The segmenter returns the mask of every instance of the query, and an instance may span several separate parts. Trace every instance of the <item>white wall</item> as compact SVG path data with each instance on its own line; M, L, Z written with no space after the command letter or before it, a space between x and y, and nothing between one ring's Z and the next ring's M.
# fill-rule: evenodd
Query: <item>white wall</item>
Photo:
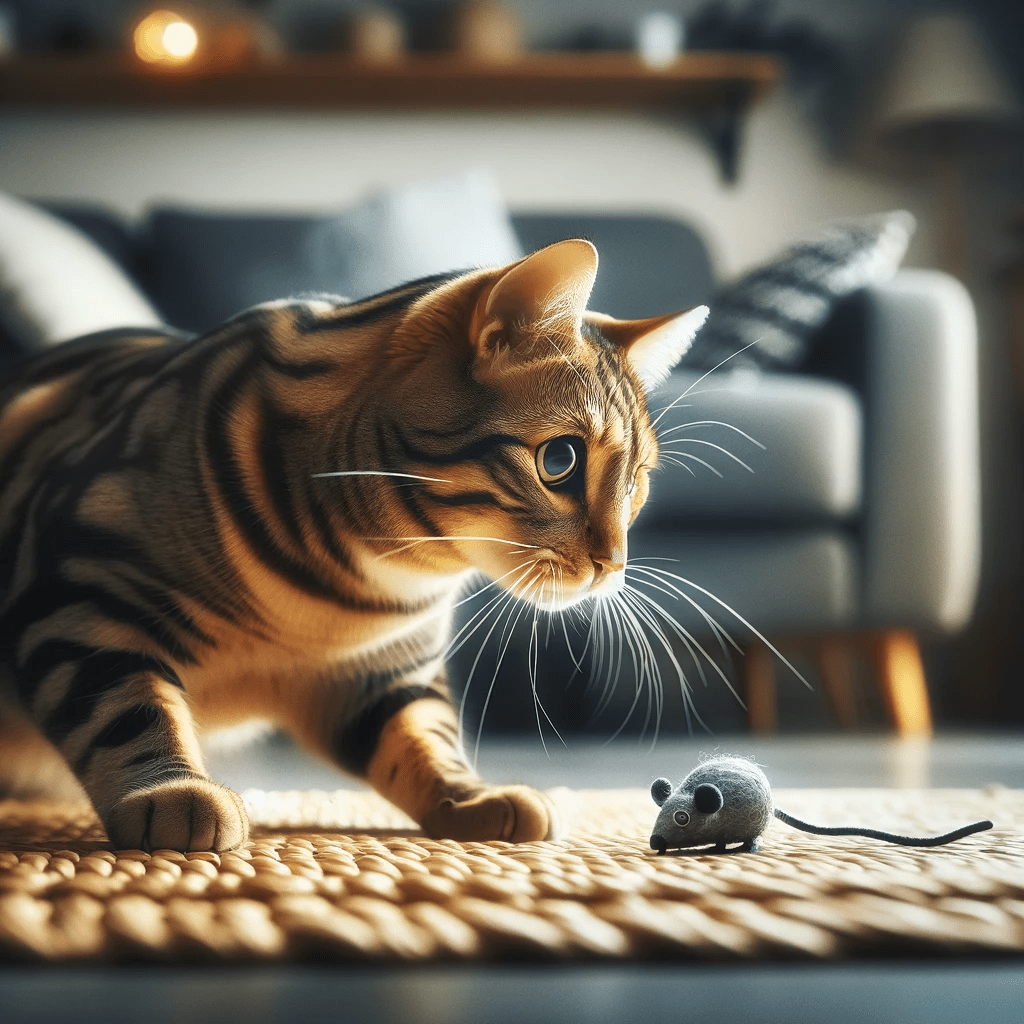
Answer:
M713 155L685 122L626 115L476 115L222 114L0 111L0 189L28 197L87 199L136 216L153 203L176 203L221 208L256 206L290 210L318 210L345 205L382 186L452 174L474 164L492 167L511 207L534 210L572 208L645 210L677 215L701 227L723 280L772 255L795 238L828 220L901 207L917 215L919 227L906 264L940 266L930 190L926 182L887 178L829 158L794 98L783 88L753 109L746 126L739 181L733 186L722 183ZM990 283L992 262L979 259L975 293L983 323L982 354L986 577L1014 576L1018 568L1021 503L1004 314Z
M915 212L922 225L908 262L928 265L936 263L927 191L906 183L900 185L828 160L796 103L782 90L755 108L747 124L739 182L732 187L721 182L713 155L685 122L626 115L499 115L228 114L13 111L0 112L0 189L27 197L90 199L135 216L151 203L168 202L217 207L258 205L286 209L318 209L344 205L381 186L451 174L475 164L493 168L510 205L522 209L629 209L672 213L694 222L704 231L721 275L727 277L767 256L815 224L835 218L903 206Z

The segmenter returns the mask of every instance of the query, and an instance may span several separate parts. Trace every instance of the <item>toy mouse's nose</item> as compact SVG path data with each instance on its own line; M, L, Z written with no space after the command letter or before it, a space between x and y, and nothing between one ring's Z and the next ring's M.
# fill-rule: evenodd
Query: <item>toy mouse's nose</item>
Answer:
M650 839L650 846L660 854L666 853L667 848L667 842L663 837L657 834L653 834Z

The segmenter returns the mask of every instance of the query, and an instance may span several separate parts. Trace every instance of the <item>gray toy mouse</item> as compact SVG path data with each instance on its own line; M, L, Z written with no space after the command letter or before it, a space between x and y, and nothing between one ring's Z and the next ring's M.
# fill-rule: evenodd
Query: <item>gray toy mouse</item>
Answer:
M773 806L770 784L763 771L751 759L719 755L705 760L676 787L666 778L655 779L651 787L652 798L661 807L650 840L651 848L662 854L669 849L712 846L720 853L730 844L741 843L737 850L756 850L759 839L773 816L798 829L818 835L857 835L907 846L923 847L936 846L994 827L991 821L980 821L940 836L917 838L857 827L824 827L806 823Z

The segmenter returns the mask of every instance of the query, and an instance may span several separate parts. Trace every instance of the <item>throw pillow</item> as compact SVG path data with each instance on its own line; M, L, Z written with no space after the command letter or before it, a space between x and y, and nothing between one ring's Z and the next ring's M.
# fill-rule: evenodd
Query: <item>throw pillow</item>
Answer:
M732 366L745 363L773 369L794 369L807 359L815 332L826 322L838 301L858 289L888 281L898 269L916 225L913 216L906 211L895 211L828 228L817 238L794 246L769 263L757 268L725 288L710 302L711 314L684 358L684 365L711 370L726 361Z
M116 262L80 231L34 205L0 193L0 335L7 336L22 350L40 349L92 332L118 327L161 327L159 314Z
M494 177L484 171L471 171L453 179L421 183L373 197L353 209L321 223L308 239L311 261L318 266L345 266L345 277L337 292L359 299L416 279L447 271L505 265L524 256Z

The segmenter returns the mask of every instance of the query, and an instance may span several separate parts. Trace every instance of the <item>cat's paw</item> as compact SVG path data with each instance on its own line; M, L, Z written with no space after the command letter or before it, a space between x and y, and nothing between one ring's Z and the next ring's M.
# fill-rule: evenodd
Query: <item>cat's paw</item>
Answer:
M241 798L231 789L206 779L179 779L133 792L117 801L103 817L109 839L117 849L200 851L226 851L242 845L248 837L248 818Z
M515 843L552 839L559 834L558 817L554 803L546 794L526 786L483 787L478 793L460 800L446 799L423 817L422 828L433 838L446 838L461 841L481 841L502 840Z

